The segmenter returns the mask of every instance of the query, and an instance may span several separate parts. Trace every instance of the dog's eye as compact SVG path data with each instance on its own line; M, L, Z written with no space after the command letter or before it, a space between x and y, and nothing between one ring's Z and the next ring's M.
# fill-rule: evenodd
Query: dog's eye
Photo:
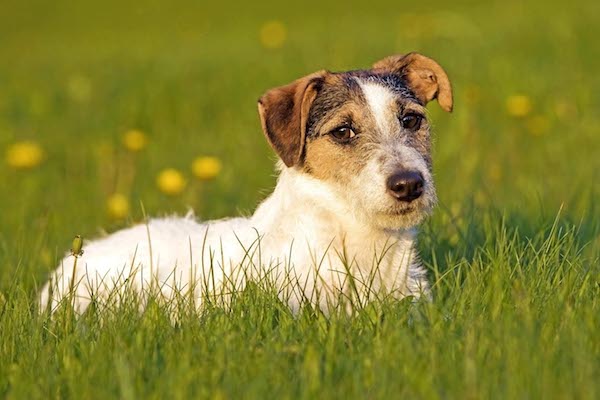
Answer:
M346 143L348 142L356 136L356 134L352 128L345 126L341 127L339 127L331 131L330 134L335 140L342 143Z
M401 117L401 121L402 127L411 131L415 131L419 129L421 125L422 119L423 121L423 116L418 114L413 113L409 113Z

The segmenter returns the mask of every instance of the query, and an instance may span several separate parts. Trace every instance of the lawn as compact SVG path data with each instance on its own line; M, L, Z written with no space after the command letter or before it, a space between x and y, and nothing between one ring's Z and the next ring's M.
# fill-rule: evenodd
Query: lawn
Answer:
M218 4L195 2L52 2L8 0L0 9L0 310L0 398L216 398L457 398L600 399L600 57L600 3L591 1L469 2L330 2ZM337 70L365 68L383 56L415 50L434 58L446 69L454 86L455 112L446 115L434 102L428 107L434 124L434 167L440 202L434 215L421 228L419 249L433 284L433 301L422 303L381 301L351 315L337 312L327 317L308 308L293 316L271 291L253 286L238 294L229 308L209 306L173 321L161 303L152 304L141 314L132 302L115 314L90 312L74 320L66 309L53 319L37 314L36 294L78 233L87 239L139 222L147 215L185 214L191 207L202 220L250 213L275 184L274 155L262 136L255 102L265 90L322 68ZM214 157L208 168L191 168L200 157Z

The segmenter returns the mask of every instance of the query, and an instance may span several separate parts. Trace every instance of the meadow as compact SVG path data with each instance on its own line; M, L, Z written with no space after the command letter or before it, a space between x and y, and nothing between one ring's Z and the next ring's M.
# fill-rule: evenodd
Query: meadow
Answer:
M600 399L600 56L600 3L591 1L544 1L381 3L335 2L208 4L181 1L163 2L20 2L9 0L0 8L0 312L0 398L36 398L307 398L455 398ZM159 302L140 313L133 303L112 314L88 313L76 319L66 311L53 320L37 312L37 292L78 234L87 239L142 221L145 215L185 214L191 207L201 220L249 214L275 185L274 155L262 136L255 102L265 90L323 68L334 70L365 68L383 56L417 50L437 60L447 71L454 86L455 112L446 115L434 102L428 107L434 126L434 168L440 202L433 216L421 228L419 250L433 284L433 301L421 303L380 301L350 315L342 312L326 316L308 308L293 316L268 288L251 286L237 295L229 307L206 306L200 313L185 313L175 324Z

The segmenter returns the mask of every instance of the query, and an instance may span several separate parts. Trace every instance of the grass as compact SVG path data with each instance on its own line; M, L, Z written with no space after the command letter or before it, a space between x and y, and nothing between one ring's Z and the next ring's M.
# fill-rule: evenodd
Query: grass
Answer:
M0 15L0 151L28 139L44 149L44 162L30 170L18 170L0 163L0 385L0 397L13 398L344 398L600 398L600 210L596 204L600 194L600 136L598 59L599 7L595 2L502 2L475 5L434 2L404 5L392 2L375 5L323 3L239 5L234 14L224 5L153 2L144 7L110 0L99 4L8 2ZM433 283L434 300L430 303L378 302L352 316L337 312L327 318L306 308L295 317L278 301L272 288L251 287L237 295L230 308L207 306L198 315L187 313L174 324L164 306L154 302L141 314L131 301L117 313L88 313L74 322L66 311L53 320L38 315L34 304L37 290L78 233L88 238L143 220L142 202L147 214L185 213L190 205L204 219L249 213L274 184L272 154L261 134L254 101L266 89L324 67L334 70L364 67L383 56L415 49L438 60L447 70L455 87L456 111L447 116L433 103L429 108L435 127L434 167L441 203L420 234L419 248ZM191 160L201 155L216 155L224 165L215 181L197 182L190 171ZM160 170L176 167L188 181L185 190L175 197L162 194L154 182ZM261 26L275 19L288 31L280 48L267 48L260 41ZM124 131L140 128L150 140L140 153L127 152L121 142ZM125 195L131 205L127 218L115 220L106 211L106 202L115 192ZM522 94L532 106L518 118L507 110L507 99Z

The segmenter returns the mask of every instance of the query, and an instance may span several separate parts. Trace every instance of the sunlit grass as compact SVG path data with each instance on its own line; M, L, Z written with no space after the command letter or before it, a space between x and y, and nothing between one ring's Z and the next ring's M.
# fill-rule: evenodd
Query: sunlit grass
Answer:
M52 319L29 308L31 299L22 291L11 291L0 317L5 335L3 355L19 364L4 364L7 374L2 386L12 395L34 394L38 397L59 391L64 396L103 398L107 396L121 397L129 391L136 396L210 396L220 393L227 398L273 396L337 398L341 396L386 398L393 397L463 397L595 398L598 390L595 379L597 364L598 267L582 259L576 228L558 224L536 227L540 233L529 239L498 221L476 229L487 240L467 255L429 262L436 294L431 302L376 301L350 314L343 308L326 316L306 306L294 316L277 297L278 289L263 281L236 293L226 304L208 296L199 311L186 302L163 303L157 296L146 299L143 313L134 294L118 297L118 307L93 307L74 322L67 303ZM37 362L47 366L43 374L28 372Z

